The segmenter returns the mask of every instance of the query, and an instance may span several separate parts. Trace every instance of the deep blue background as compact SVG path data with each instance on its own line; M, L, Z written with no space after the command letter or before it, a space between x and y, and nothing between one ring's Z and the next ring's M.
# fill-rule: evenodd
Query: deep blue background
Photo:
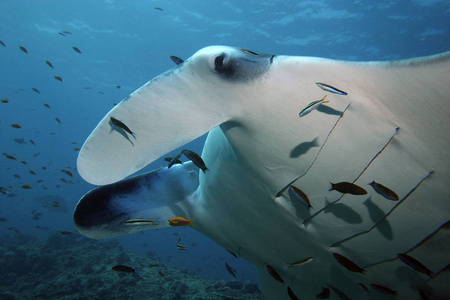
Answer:
M74 230L71 214L78 199L92 187L81 179L75 169L77 153L74 148L79 147L103 116L118 102L149 80L175 65L168 56L175 55L185 59L202 47L215 44L234 46L275 54L315 56L351 60L382 60L407 58L434 54L450 50L450 2L445 0L387 1L241 1L217 1L73 0L0 0L0 39L7 47L0 46L0 98L8 98L10 103L0 103L0 130L1 152L17 156L17 162L0 155L0 185L7 189L7 194L0 194L0 218L8 219L0 224L0 238L7 239L15 234L13 227L22 232L45 238L52 232L58 230ZM226 260L238 270L239 279L256 281L253 268L241 259L235 260L222 248L190 228L169 228L141 233L121 238L128 248L143 254L149 250L170 264L192 270L198 269L201 275L211 278L231 278L223 266ZM187 147L201 153L204 137ZM190 248L186 253L176 250L178 235L182 238L181 242ZM142 171L147 171L165 165L161 159ZM68 166L74 175L73 180L60 170ZM34 188L26 191L20 187L29 183ZM11 128L12 122L22 125L21 129ZM20 44L29 51L27 55L19 49ZM61 208L51 206L55 200L60 202ZM55 75L61 76L65 82L54 80ZM53 64L54 70L45 64L46 59ZM26 143L20 144L13 140L23 138ZM68 31L73 34L59 35L60 31ZM73 46L78 47L83 53L74 52ZM36 214L42 213L39 220L32 219ZM35 226L50 228L45 231ZM60 178L70 181L64 184ZM160 6L164 11L153 9ZM40 94L31 90L36 87ZM60 118L62 125L54 119ZM47 102L52 108L44 107ZM29 174L32 169L37 175Z

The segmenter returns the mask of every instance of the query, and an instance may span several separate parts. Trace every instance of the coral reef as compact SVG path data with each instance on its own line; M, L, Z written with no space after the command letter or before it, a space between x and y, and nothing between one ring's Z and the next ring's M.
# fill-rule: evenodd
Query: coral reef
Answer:
M154 257L140 256L130 252L125 252L117 240L99 241L87 239L75 233L62 232L51 234L46 240L40 241L30 235L18 234L13 238L0 242L0 300L29 299L145 299L172 300L192 299L199 300L226 299L244 300L263 299L256 284L248 282L242 283L238 281L211 281L199 278L192 274L187 270L180 270L165 265ZM136 273L127 273L112 271L112 267L119 264L126 265L135 269Z

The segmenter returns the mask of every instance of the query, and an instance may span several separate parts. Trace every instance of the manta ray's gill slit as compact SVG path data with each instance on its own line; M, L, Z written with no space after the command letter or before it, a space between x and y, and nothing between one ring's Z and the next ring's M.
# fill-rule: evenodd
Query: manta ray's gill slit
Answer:
M399 128L397 125L394 131L394 132L387 142L382 148L370 161L366 166L360 173L353 182L353 183L357 181L364 173L374 161L386 148L390 143L394 137L398 132Z
M382 218L371 227L367 230L362 231L356 234L350 236L334 243L330 246L330 248L334 248L339 246L346 242L347 242L359 236L366 234L370 232L388 218L389 215L400 205L413 193L416 191L416 190L424 180L428 178L433 172L434 171L430 171L427 175L422 178L401 200L399 200L395 206Z
M320 147L316 155L310 165L304 173L296 178L290 182L285 186L277 193L275 197L277 198L281 196L281 194L285 192L291 185L299 179L306 175L310 169L311 169L318 158L321 152L329 138L331 134L336 127L337 125L344 115L344 114L349 107L351 102L349 102L331 129L326 136L324 141Z
M403 253L407 253L411 252L425 243L435 236L440 230L445 229L443 230L450 228L450 220L440 226L439 228L435 230L427 236L414 246L412 247L408 250Z
M429 234L415 245L409 249L405 251L401 252L404 254L408 254L423 245L429 241L434 237L442 230L448 230L450 226L450 221L447 221ZM364 268L368 268L383 264L388 262L392 262L398 259L398 257L395 257L390 259L386 259L366 265Z
M396 126L394 132L390 137L384 146L375 155L363 169L359 174L351 183L355 183L364 173L375 160L386 148L390 143L399 130L399 126ZM345 194L343 194L336 200L332 202L325 206L309 217L303 221L304 226L305 225L311 221L312 219L331 206L335 204L341 200ZM326 138L324 143L323 144L314 160L310 166L307 170L306 173L299 177L300 178L305 175L312 166L317 159L320 153L328 138L336 126L338 122L341 118L347 108L349 107L350 103L349 103L345 109L343 113L333 127Z

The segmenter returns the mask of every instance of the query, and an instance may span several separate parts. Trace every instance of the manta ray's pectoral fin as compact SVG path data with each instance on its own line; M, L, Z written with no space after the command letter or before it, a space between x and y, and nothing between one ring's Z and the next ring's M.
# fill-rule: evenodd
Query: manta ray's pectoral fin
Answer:
M127 179L116 183L95 188L82 197L76 206L73 217L75 225L79 232L88 237L98 239L115 237L140 231L168 226L168 219L177 216L190 217L188 202L193 193L197 190L199 184L198 177L198 169L190 161L181 165L175 165L170 169L164 168Z

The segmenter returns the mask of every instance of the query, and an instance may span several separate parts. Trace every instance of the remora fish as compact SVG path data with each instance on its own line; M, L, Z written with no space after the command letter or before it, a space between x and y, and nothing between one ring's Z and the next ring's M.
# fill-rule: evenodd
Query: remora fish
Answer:
M136 139L136 136L124 123L117 119L113 117L110 117L111 122L116 126L120 127L121 128L130 134Z
M139 225L157 225L156 221L152 220L142 219L131 219L126 221L125 220L125 225L133 226L134 225L138 226Z
M337 94L342 95L347 95L347 93L343 91L329 85L324 83L316 82L316 85L320 87L323 90L328 92Z
M308 114L322 104L330 102L323 99L327 98L326 97L326 94L322 99L314 101L309 104L299 113L299 117L302 117Z

